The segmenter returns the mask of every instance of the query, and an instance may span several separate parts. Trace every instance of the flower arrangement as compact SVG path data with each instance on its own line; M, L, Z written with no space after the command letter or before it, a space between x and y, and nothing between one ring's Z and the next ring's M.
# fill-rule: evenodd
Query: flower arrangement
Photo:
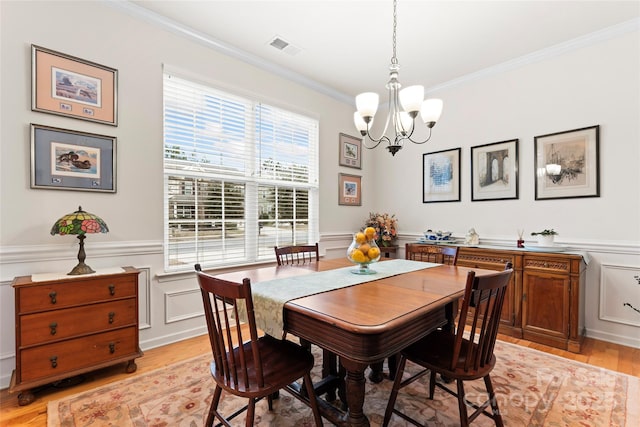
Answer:
M376 232L376 237L375 239L378 246L393 246L394 243L397 237L397 228L398 222L394 214L390 215L386 213L370 213L362 230L368 227L374 228Z

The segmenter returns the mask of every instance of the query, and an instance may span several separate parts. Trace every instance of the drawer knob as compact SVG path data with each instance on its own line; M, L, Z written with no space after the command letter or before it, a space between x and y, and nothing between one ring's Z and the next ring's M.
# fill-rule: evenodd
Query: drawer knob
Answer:
M51 356L50 359L51 366L52 368L56 368L57 366L57 356Z
M115 353L115 343L109 343L109 350L111 354Z
M548 268L549 265L548 262L544 262L543 266L546 268Z
M109 289L110 295L113 296L115 295L115 286L114 284L110 284L108 287Z
M57 324L56 322L51 322L49 326L50 326L50 333L51 335L55 335L57 331L56 332Z
M50 301L51 299L51 304L56 304L57 300L56 299L57 294L56 291L53 291L49 293Z
M112 324L114 322L115 312L110 312L108 313L109 319L109 324Z

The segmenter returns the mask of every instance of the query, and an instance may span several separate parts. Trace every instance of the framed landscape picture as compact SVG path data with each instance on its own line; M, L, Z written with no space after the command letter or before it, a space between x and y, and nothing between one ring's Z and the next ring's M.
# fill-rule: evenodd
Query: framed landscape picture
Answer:
M32 45L32 110L65 116L117 126L117 70L41 47Z
M441 151L423 154L423 203L442 202L460 201L460 164L461 148L456 148Z
M360 169L362 168L362 140L342 133L339 134L339 165Z
M361 182L361 176L345 174L340 173L339 176L339 205L361 206L362 202L361 197L362 193Z
M31 129L31 188L107 192L116 193L116 138L107 136L74 131L32 124Z
M534 137L535 163L535 200L590 197L599 197L599 125L589 127L539 136Z
M493 200L518 199L518 139L511 140L471 147L471 161L472 201Z

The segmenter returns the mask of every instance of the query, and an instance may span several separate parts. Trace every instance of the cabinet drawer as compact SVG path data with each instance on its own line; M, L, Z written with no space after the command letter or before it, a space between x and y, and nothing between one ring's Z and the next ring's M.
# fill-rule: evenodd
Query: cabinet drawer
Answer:
M100 332L135 324L136 320L136 298L128 299L44 312L20 316L20 332L21 337L20 344L21 348L36 344L40 344L90 333Z
M114 276L86 278L60 281L38 282L33 282L33 285L17 288L18 308L19 313L24 313L48 310L117 299L136 296L137 287L137 277L133 275L118 275Z
M137 330L134 326L113 331L40 346L20 351L21 364L23 368L19 375L22 382L51 377L100 364L118 358L127 357L127 355L138 356L137 339Z
M561 273L566 273L570 272L571 266L571 260L567 259L526 256L523 262L525 270L534 269L542 271Z
M496 254L488 253L484 254L476 253L467 253L461 252L458 256L457 265L466 267L487 269L500 271L505 269L506 262L511 262L515 267L515 256L510 254Z

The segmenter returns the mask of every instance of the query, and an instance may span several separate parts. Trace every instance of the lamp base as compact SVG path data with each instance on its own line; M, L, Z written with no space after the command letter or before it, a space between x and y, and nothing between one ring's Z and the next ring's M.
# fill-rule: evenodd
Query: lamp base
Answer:
M90 267L83 262L80 262L73 268L71 272L67 273L67 275L81 275L95 273L95 271Z

